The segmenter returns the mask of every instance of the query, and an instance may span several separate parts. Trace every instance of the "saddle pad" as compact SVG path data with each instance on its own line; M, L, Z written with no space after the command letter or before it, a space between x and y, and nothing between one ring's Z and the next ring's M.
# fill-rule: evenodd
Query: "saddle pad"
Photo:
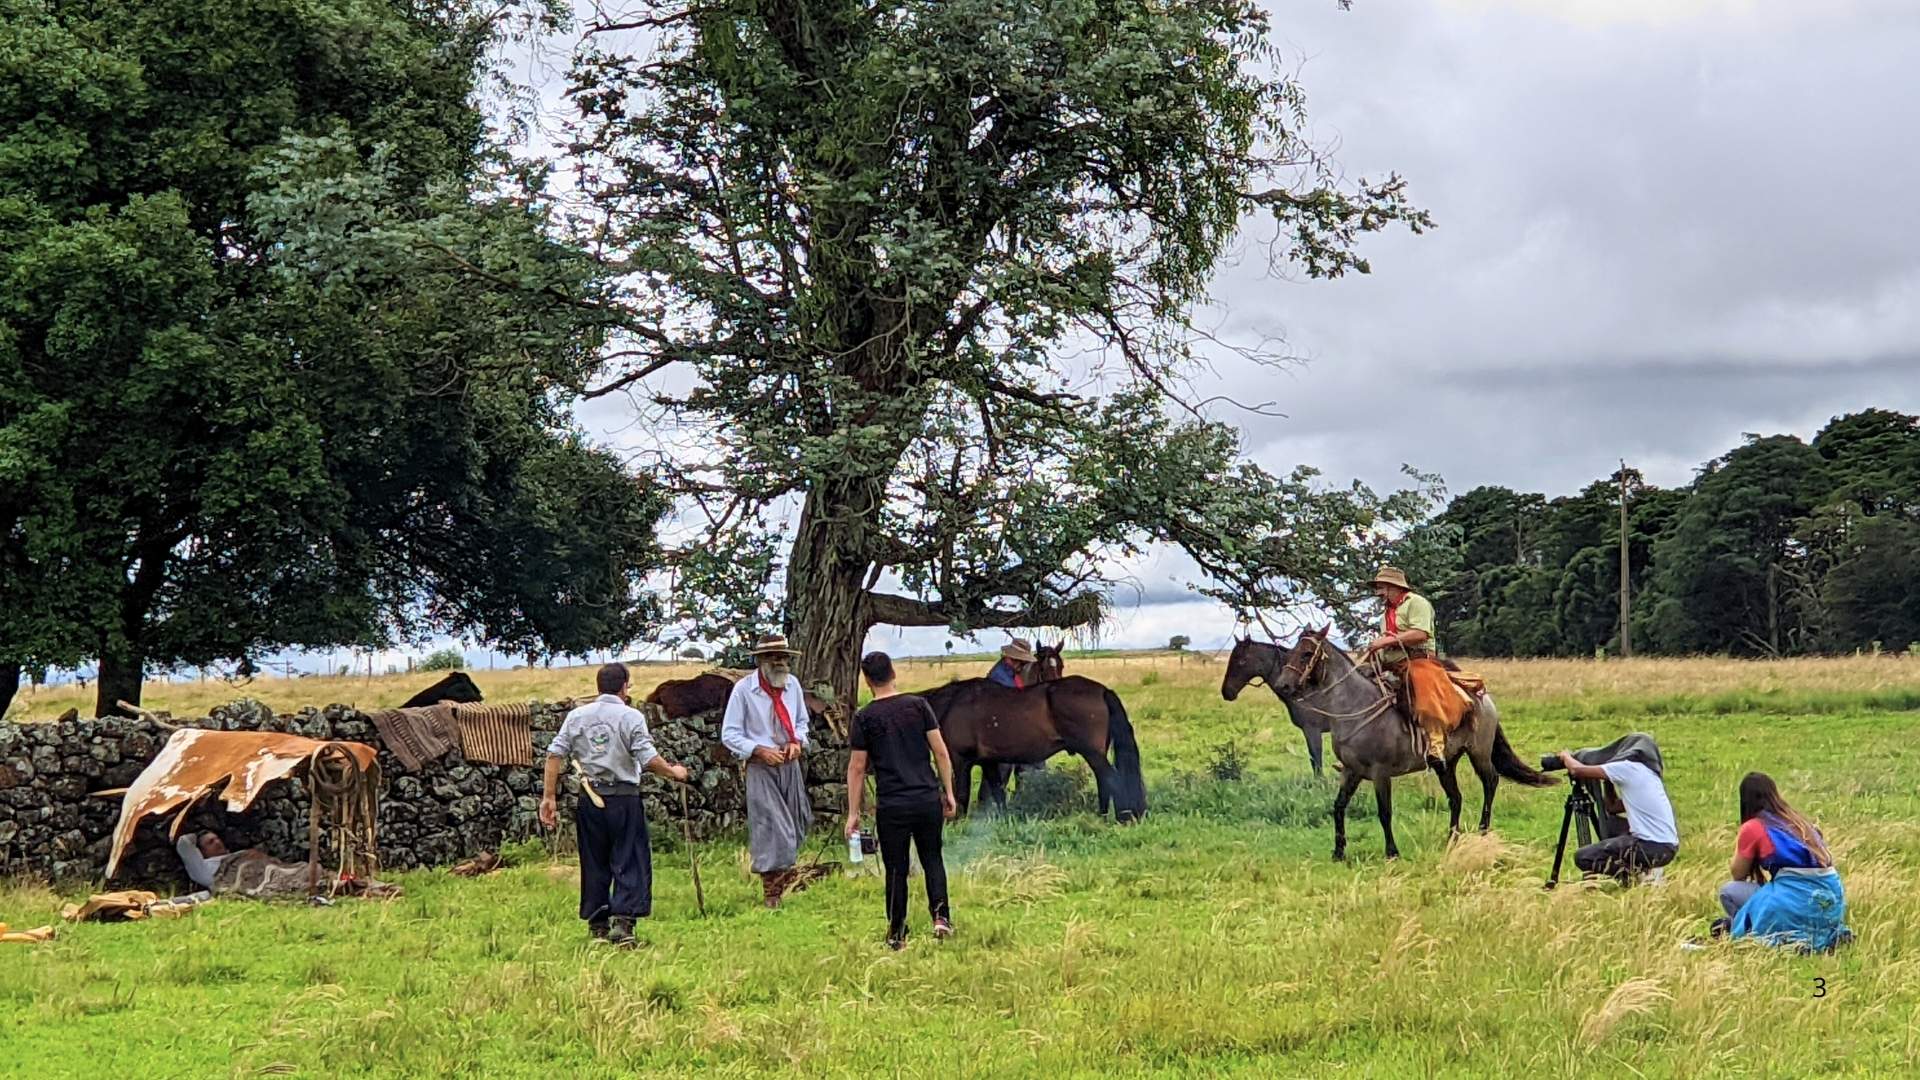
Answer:
M468 761L507 766L529 766L533 763L531 722L533 710L529 703L492 705L481 704L452 706L462 751Z
M438 706L426 708L411 708L374 710L368 714L386 747L407 771L419 771L426 763L439 759L454 748L456 734L447 709Z

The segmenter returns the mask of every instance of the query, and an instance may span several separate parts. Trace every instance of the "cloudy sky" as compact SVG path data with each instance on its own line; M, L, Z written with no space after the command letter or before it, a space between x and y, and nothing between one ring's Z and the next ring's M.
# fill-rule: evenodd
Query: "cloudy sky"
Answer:
M1271 3L1277 37L1308 92L1314 135L1353 177L1401 173L1440 227L1421 238L1402 233L1367 240L1374 273L1331 283L1272 278L1256 227L1219 273L1209 320L1228 341L1281 336L1303 364L1278 372L1221 355L1200 391L1275 403L1284 418L1222 412L1243 425L1254 457L1272 469L1312 462L1330 476L1392 486L1403 462L1441 475L1454 493L1491 483L1563 495L1611 472L1620 457L1670 486L1750 432L1811 434L1834 415L1874 405L1920 412L1920 216L1910 178L1920 174L1920 141L1911 136L1920 96L1920 3L1679 0L1360 0L1343 13L1332 0ZM1190 569L1170 552L1131 565L1106 644L1159 645L1175 632L1213 646L1233 629L1223 610L1180 597ZM945 633L877 631L872 644L901 651L941 651ZM617 414L593 412L585 420L610 441L632 440Z
M1303 363L1278 372L1221 354L1197 391L1274 404L1283 418L1220 412L1243 426L1252 455L1273 470L1311 462L1330 476L1392 487L1404 462L1441 475L1454 493L1485 483L1565 495L1610 472L1622 457L1660 484L1677 485L1748 432L1810 435L1834 415L1871 406L1920 411L1920 213L1910 179L1919 174L1920 4L1898 0L1381 0L1269 2L1278 41L1308 92L1313 134L1354 178L1400 172L1440 227L1421 238L1398 232L1364 242L1375 272L1331 283L1271 277L1259 227L1250 227L1216 281L1207 321L1223 339L1251 344L1278 335ZM1184 595L1193 571L1176 552L1160 552L1118 569L1127 580L1103 644L1158 646L1176 632L1216 647L1234 630L1224 610ZM611 400L581 414L590 431L616 446L644 443L627 410ZM943 652L946 633L877 629L870 643L899 652ZM566 43L528 59L525 75L557 98ZM956 648L997 646L997 632Z

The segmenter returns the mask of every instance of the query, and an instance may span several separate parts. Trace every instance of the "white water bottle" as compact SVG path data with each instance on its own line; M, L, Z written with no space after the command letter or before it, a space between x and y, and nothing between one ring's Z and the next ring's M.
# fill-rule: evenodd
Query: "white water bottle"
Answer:
M861 832L857 829L848 836L848 858L850 863L857 864L863 862L864 857L862 847Z

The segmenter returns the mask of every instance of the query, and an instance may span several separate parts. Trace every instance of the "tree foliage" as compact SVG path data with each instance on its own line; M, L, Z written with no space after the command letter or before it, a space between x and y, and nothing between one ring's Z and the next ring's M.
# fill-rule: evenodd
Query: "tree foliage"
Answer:
M1655 489L1630 469L1627 474L1633 635L1637 651L1766 655L1873 648L1904 649L1920 626L1920 561L1913 558L1920 535L1920 418L1873 409L1833 419L1809 444L1790 436L1750 437L1746 444L1704 465L1693 483L1682 489ZM1450 650L1483 655L1589 655L1596 649L1617 650L1619 639L1619 474L1570 497L1553 499L1496 488L1478 488L1455 499L1423 531L1448 536L1455 561L1449 571L1428 580Z
M497 188L487 129L472 99L503 12L375 0L162 0L136 5L0 0L0 662L63 664L98 659L102 704L137 699L143 669L235 659L276 647L382 643L397 634L463 630L516 649L581 648L627 640L645 623L638 587L662 501L569 429L565 401L594 371L605 324L591 309L599 267L546 240L531 201L481 197ZM525 278L542 282L541 303L519 288Z
M1328 573L1329 547L1370 524L1351 512L1365 497L1318 491L1307 474L1274 478L1244 463L1236 431L1182 406L1181 387L1207 337L1191 317L1215 265L1250 214L1265 219L1275 261L1320 278L1368 269L1354 241L1395 222L1425 228L1397 177L1348 185L1304 137L1303 94L1276 69L1267 14L1249 0L1181 0L1158 4L949 0L877 5L851 0L636 5L593 24L574 72L580 240L622 276L620 349L628 369L595 393L631 392L643 414L688 434L655 463L692 507L674 591L698 633L736 638L781 617L824 679L850 694L860 639L874 622L951 627L1078 625L1099 618L1110 560L1153 540L1179 544L1229 581L1268 584ZM1290 520L1296 507L1339 517Z

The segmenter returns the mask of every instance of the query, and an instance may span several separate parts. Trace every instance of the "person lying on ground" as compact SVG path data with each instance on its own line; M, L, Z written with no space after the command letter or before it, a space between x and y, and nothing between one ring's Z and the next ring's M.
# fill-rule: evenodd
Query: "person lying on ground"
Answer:
M1740 822L1730 869L1731 879L1720 888L1718 897L1726 917L1715 921L1715 936L1754 937L1770 944L1792 944L1823 952L1852 937L1845 924L1845 893L1822 832L1784 800L1771 776L1756 771L1743 777L1738 790Z
M548 748L539 820L548 830L557 827L557 786L568 759L578 762L586 781L576 806L575 823L580 859L580 918L588 922L590 940L629 949L635 946L634 921L651 915L652 885L650 841L639 782L643 770L684 784L690 773L658 753L643 713L629 705L630 674L624 664L608 663L596 673L597 699L569 712Z
M176 850L182 861L189 879L202 889L211 890L218 870L231 854L222 838L215 832L209 830L198 834L180 837L176 843Z
M934 937L943 939L952 933L946 878L941 848L943 822L957 813L950 756L932 710L924 698L896 690L894 666L886 653L876 651L863 658L860 664L874 700L856 714L850 735L846 836L852 837L860 825L866 772L871 763L876 789L876 824L884 869L888 921L887 944L895 950L904 948L908 931L907 918L909 843L917 850L925 878Z
M1677 854L1679 837L1672 807L1659 775L1646 765L1632 760L1613 761L1599 766L1585 765L1564 749L1559 755L1571 776L1581 779L1609 781L1621 799L1629 832L1577 849L1574 858L1576 866L1586 874L1611 876L1626 884L1636 875L1667 865Z

